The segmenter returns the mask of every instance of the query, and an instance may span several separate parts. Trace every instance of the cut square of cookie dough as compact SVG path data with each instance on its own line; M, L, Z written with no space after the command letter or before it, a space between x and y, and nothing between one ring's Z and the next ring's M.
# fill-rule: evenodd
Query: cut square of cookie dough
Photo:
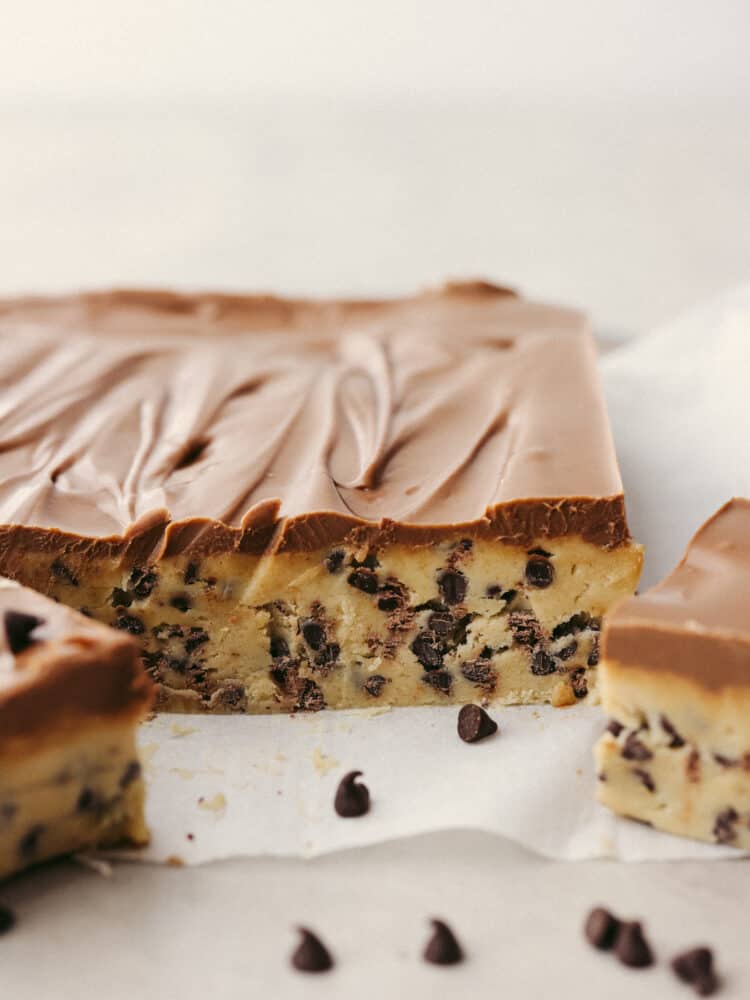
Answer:
M644 594L621 603L609 616L603 635L603 656L600 668L601 699L611 722L595 749L599 800L615 811L673 833L750 849L750 500L734 499L721 508L695 535L678 567L662 582Z
M262 712L474 701L574 703L594 686L601 618L616 599L635 591L643 555L628 533L622 487L596 367L594 342L578 312L529 303L505 290L476 281L396 301L293 301L267 297L124 292L0 302L0 571L140 639L164 709Z
M152 702L153 686L141 664L138 646L129 636L119 634L25 588L0 577L0 878L46 859L88 847L147 843L148 835L143 814L144 787L135 742L135 729Z

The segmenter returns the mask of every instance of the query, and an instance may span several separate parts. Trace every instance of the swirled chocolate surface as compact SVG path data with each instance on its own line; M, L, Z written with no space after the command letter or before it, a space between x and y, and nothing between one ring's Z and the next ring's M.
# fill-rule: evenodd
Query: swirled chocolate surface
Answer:
M576 533L607 548L628 540L620 478L596 369L594 344L580 313L529 303L495 286L473 281L406 299L374 302L318 302L224 295L128 291L0 302L0 516L6 548L22 529L24 545L47 547L61 534L113 547L140 546L155 555L192 550L310 549L356 532L371 540L425 541L454 527L524 545L532 538Z

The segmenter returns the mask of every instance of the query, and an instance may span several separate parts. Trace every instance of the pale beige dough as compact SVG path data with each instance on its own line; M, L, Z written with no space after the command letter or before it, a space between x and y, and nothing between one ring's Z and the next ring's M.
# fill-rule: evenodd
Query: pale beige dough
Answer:
M471 544L454 534L440 543L422 546L392 545L371 553L342 545L312 552L254 556L231 553L192 560L183 556L136 570L119 564L77 562L74 554L57 558L57 571L51 571L52 556L36 555L25 563L23 581L102 621L133 632L142 640L150 673L162 684L159 706L170 710L266 712L387 705L438 704L469 701L570 704L594 690L600 620L616 600L635 591L642 561L641 547L630 543L608 550L574 537L541 540L529 549L478 539ZM430 632L441 604L444 615L439 662L425 669L413 647L416 640ZM532 557L549 561L554 578L548 587L533 587L526 579L526 565ZM446 572L458 572L465 580L466 592L452 605L441 591L441 580ZM538 624L535 641L519 641L518 615ZM375 593L366 592L349 582L359 568ZM565 634L553 639L553 630L560 625Z
M600 684L602 706L610 717L610 729L603 734L595 749L598 800L615 811L675 834L750 849L750 689L744 687L711 689L669 672L606 661L602 665Z
M86 848L122 844L143 845L149 841L143 813L144 787L136 750L134 721L103 725L95 721L78 724L74 730L53 734L37 749L28 749L22 753L5 753L0 760L0 879L26 867L57 856Z

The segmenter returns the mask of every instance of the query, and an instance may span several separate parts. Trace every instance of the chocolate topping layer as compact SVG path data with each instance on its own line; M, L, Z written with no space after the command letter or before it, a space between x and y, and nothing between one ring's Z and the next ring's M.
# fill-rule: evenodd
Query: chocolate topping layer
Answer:
M60 727L75 724L83 718L139 715L144 713L151 701L152 685L142 668L137 645L132 639L102 626L71 610L30 590L0 578L0 620L8 610L34 616L41 622L33 631L34 642L15 656L10 650L4 630L0 630L0 754L9 751L15 741L29 739L35 743Z
M671 574L645 594L625 600L608 617L603 639L604 657L623 666L645 666L689 677L708 689L750 684L750 499L735 498L728 502L701 527L691 541L681 561Z
M530 303L500 288L474 281L407 299L376 302L287 301L275 298L128 291L0 302L0 525L0 565L9 566L14 548L92 547L106 556L125 552L136 561L180 552L312 550L351 535L360 541L427 543L450 528L526 546L536 538L575 533L600 546L614 547L628 539L621 483L596 369L594 344L580 313Z

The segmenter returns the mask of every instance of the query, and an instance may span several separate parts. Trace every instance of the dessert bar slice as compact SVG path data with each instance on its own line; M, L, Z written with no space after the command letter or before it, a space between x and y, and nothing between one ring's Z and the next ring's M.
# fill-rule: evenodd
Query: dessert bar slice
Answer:
M243 712L296 711L336 707L473 701L572 703L584 697L594 682L601 617L616 599L635 591L642 555L628 534L622 488L587 324L577 312L529 303L504 290L477 281L394 301L318 302L240 296L123 292L0 303L0 571L138 638L165 709Z
M143 816L144 788L135 743L135 727L150 705L153 686L142 668L137 643L8 580L0 579L0 878L45 859L86 847L121 843L144 844L149 839Z
M600 681L603 706L611 720L596 748L599 800L614 810L673 833L750 848L750 500L734 499L721 508L695 535L678 567L662 582L643 595L623 602L610 616L605 627Z

